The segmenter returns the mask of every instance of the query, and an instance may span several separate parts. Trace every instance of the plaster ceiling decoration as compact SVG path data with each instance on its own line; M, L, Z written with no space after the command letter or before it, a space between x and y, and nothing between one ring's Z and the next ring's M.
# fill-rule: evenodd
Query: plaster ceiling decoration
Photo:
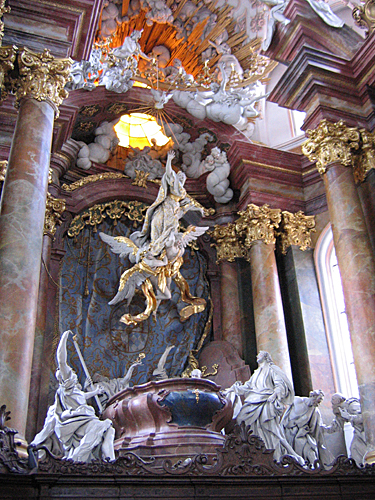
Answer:
M72 69L72 80L68 86L70 90L83 89L92 90L101 85L114 92L125 93L135 84L147 87L151 94L151 104L148 109L133 110L157 115L162 122L167 122L163 109L171 98L179 106L185 109L195 118L212 120L234 125L241 130L246 130L248 126L258 115L257 102L266 97L261 84L266 82L268 74L277 64L259 53L262 39L250 39L242 21L238 22L233 16L233 6L226 4L218 8L216 1L198 0L164 1L114 0L106 3L101 15L94 45L89 61L76 62Z

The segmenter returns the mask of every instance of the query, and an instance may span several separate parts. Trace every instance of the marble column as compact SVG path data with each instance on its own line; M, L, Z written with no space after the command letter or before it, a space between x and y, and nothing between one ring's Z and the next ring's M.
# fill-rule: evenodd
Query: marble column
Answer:
M262 350L270 353L275 364L281 368L288 376L292 380L288 345L280 287L275 255L275 246L273 243L267 244L260 240L253 242L249 253L253 296L253 302L257 348L258 352Z
M353 149L358 156L361 141L359 131L354 128L347 128L343 122L333 124L323 120L315 131L308 131L309 138L304 148L304 153L312 160L317 160L317 167L323 176L338 263L341 275L346 309L359 388L367 448L365 459L369 464L375 462L375 262L362 208L355 183L352 166Z
M0 300L1 305L0 320L0 400L11 412L12 426L18 430L19 441L24 442L25 434L37 307L42 246L50 156L54 117L57 107L66 95L63 87L69 75L71 60L56 60L46 51L42 54L35 54L27 49L22 49L18 55L18 88L16 94L19 110L3 188L0 210Z
M240 217L236 224L237 231L245 236L244 244L249 248L249 256L253 296L253 303L257 349L266 351L270 353L275 364L281 368L292 381L292 377L286 329L280 287L275 255L275 231L281 220L281 211L277 209L271 209L265 204L262 208L252 204L247 207L246 211L239 212Z

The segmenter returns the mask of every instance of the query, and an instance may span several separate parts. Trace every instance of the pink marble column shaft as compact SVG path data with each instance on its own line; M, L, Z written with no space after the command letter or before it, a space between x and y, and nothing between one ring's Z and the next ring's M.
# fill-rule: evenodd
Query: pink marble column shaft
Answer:
M338 164L330 165L328 171L323 175L336 252L341 275L347 315L352 343L354 359L359 387L364 425L369 458L372 456L375 462L375 261L361 205L351 169Z
M236 263L231 263L227 261L220 261L221 279L221 308L222 330L222 340L225 340L231 343L237 350L241 358L243 353L242 336L240 323L241 315L239 300L238 281L238 276Z
M36 323L34 342L32 367L31 374L27 420L26 439L29 443L33 438L38 430L37 427L39 408L39 402L41 386L42 371L46 361L44 358L44 343L46 324L48 293L48 276L45 266L41 265ZM49 266L51 252L52 236L45 234L43 240L42 257L46 267L50 267Z
M257 348L258 352L262 350L270 353L275 364L281 368L292 381L292 377L287 338L281 295L275 255L274 244L265 244L261 239L252 243L250 251L250 259L255 327L257 342Z
M54 115L54 111L49 103L26 98L21 101L11 149L6 177L4 183L0 209L0 301L1 305L0 320L0 401L11 411L12 427L17 429L22 439L25 435L27 412L37 306L47 188Z

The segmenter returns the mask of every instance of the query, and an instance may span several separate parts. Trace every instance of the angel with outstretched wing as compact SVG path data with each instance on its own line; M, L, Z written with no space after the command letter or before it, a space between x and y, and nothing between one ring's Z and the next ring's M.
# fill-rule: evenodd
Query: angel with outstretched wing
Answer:
M130 260L134 265L125 271L121 276L117 294L108 304L114 305L126 299L129 306L137 288L141 288L146 298L146 309L134 317L128 313L123 315L119 320L127 324L136 324L148 318L152 312L155 315L161 300L171 299L170 285L173 278L181 292L181 299L189 305L180 311L181 320L185 320L192 315L205 309L206 302L203 298L193 297L190 293L189 286L179 270L183 263L183 256L186 246L206 231L208 227L189 226L184 233L172 232L165 243L165 247L158 258L155 257L149 244L139 248L128 238L119 236L113 237L103 233L99 233L102 240L110 246L112 251L122 257L128 256Z

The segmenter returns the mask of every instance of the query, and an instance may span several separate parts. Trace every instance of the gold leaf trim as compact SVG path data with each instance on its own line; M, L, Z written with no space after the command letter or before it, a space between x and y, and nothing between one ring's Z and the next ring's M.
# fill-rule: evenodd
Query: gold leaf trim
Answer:
M68 236L73 237L77 236L86 226L92 226L95 233L97 230L97 226L102 223L104 219L108 217L113 220L115 226L120 218L124 216L133 221L142 222L145 217L145 212L149 206L141 202L135 201L126 202L126 201L115 200L115 201L102 204L97 204L75 217L72 221L67 232Z

